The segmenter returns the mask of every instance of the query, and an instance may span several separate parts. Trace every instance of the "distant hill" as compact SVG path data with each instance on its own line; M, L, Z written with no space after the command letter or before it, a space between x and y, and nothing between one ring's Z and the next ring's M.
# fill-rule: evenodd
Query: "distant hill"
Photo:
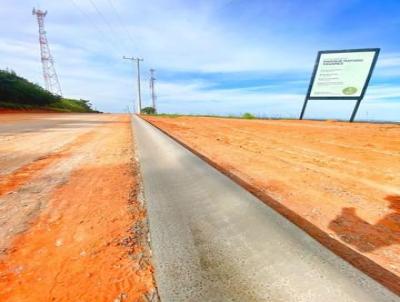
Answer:
M42 87L29 81L24 78L18 76L15 72L11 71L0 70L0 108L21 110L38 109L44 109L63 112L84 112L101 113L93 109L90 101L84 100L78 100L62 98L61 96L55 95L42 88Z

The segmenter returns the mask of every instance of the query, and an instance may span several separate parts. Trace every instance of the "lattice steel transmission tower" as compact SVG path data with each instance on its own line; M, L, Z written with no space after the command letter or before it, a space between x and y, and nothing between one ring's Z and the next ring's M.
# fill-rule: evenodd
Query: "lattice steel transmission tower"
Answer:
M157 112L156 105L156 99L155 88L155 84L154 84L156 79L155 79L154 75L155 69L150 69L150 79L149 83L150 85L150 89L152 101L152 105L155 111L156 112Z
M54 61L50 51L45 29L44 24L44 19L47 14L47 11L37 10L34 7L31 14L36 15L39 27L39 40L40 46L42 67L44 80L46 89L54 94L62 95L61 87L59 81L54 65Z

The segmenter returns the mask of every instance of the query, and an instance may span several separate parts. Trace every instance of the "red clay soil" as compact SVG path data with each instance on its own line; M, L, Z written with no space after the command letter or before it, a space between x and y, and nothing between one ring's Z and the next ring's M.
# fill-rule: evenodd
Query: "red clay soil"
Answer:
M304 229L314 237L353 264L366 272L396 292L400 294L400 125L380 124L304 121L274 120L248 120L196 117L143 117L147 120L189 148L255 194L261 199Z
M77 148L94 136L92 131L84 134L80 136L71 143L66 145L61 149L57 152L51 153L46 156L40 157L34 161L19 168L5 177L0 178L0 197L5 194L11 192L30 180L42 170L67 156Z
M80 135L71 143L46 157L44 164L40 160L22 167L9 174L2 177L3 193L12 188L12 194L6 194L0 198L0 203L7 204L7 199L16 197L13 207L22 212L24 205L17 199L31 189L30 184L35 183L34 190L26 202L31 204L51 183L51 179L61 179L44 200L35 215L14 221L12 227L17 229L23 225L23 231L13 234L0 258L0 301L150 301L156 295L147 243L146 212L137 198L138 183L132 143L129 116L109 116L99 117L108 124L95 127L88 132ZM61 176L63 169L73 166L66 176ZM2 216L6 216L7 207L0 209Z

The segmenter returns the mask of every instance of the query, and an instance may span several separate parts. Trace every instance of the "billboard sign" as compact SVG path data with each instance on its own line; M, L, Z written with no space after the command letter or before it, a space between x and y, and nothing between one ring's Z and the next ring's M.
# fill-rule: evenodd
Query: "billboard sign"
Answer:
M310 99L349 99L358 100L358 106L365 93L380 50L377 48L372 48L368 49L341 50L333 51L319 51L304 105L300 118L302 119L307 101Z

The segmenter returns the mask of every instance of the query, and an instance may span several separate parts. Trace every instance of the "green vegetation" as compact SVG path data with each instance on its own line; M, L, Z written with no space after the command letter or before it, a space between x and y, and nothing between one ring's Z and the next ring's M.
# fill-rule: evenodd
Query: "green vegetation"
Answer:
M220 115L214 114L216 115L204 114L187 114L171 113L173 114L167 113L157 113L155 114L148 114L150 115L164 117L172 118L185 117L185 116L190 117L210 117L219 118L238 119L261 119L249 113L245 113L242 115ZM143 114L143 109L142 112Z
M69 112L98 112L91 108L91 106L90 102L85 100L80 100L66 99L62 98L64 99L60 99L55 102L51 104L51 108L61 109L65 110Z
M145 114L152 115L156 114L156 112L155 108L151 107L145 107L141 109L141 113Z
M14 109L19 110L26 110L33 109L38 108L30 105L20 104L19 104L7 102L4 102L0 101L0 108Z
M0 70L0 101L26 105L46 106L59 99L60 97L52 94L36 84L34 84L21 77L17 76L14 72Z
M243 119L255 119L256 117L250 113L244 113L242 116Z
M171 118L175 118L183 116L192 116L190 115L174 114L160 113L162 114L157 113L159 114L153 114L153 116L167 117Z
M0 70L0 108L4 108L20 110L39 109L45 109L63 112L99 112L92 109L90 102L86 100L81 100L65 99L60 96L52 94L38 85L30 82L23 78L18 76L15 72Z

